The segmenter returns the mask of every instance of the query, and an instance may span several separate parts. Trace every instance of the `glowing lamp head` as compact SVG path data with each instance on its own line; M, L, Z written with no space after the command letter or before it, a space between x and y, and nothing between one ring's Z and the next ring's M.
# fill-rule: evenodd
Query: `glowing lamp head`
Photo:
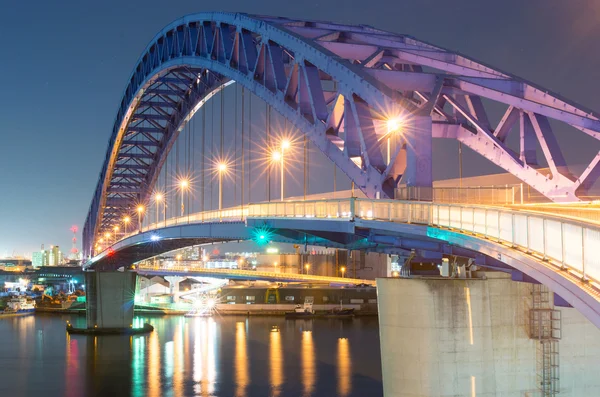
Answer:
M113 230L116 232L120 231L119 230L119 226L114 226Z
M157 202L158 202L162 201L163 197L164 196L160 193L156 193L154 196L154 200Z
M277 162L281 160L281 153L278 151L274 151L272 154L272 159Z
M132 220L131 219L129 216L127 216L123 218L123 222L127 224L128 223Z
M137 212L141 214L144 210L144 206L140 205L137 208Z
M227 167L228 166L224 163L220 163L219 162L218 167L219 172L223 172L226 171Z
M206 301L206 306L208 309L212 309L215 308L216 304L216 300L212 298L211 298Z
M106 232L104 236L106 237L104 238L108 238L106 239L110 238L111 234L107 232L107 234Z
M311 268L310 267L310 264L306 264L305 267L307 269Z
M290 146L290 141L286 139L287 140L283 140L281 144L282 149L288 149Z
M185 179L181 180L180 180L179 184L182 190L183 189L187 189L189 185L189 181Z
M401 120L399 117L395 117L387 120L387 125L388 133L394 133L399 131L401 127Z
M340 269L342 273L345 272L346 269L343 265Z

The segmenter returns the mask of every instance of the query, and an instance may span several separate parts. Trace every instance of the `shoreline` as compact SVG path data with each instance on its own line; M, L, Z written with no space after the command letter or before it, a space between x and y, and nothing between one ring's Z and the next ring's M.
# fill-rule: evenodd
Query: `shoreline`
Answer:
M283 317L287 310L266 310L260 309L258 310L220 310L215 312L215 314L226 316L264 316ZM134 309L134 315L155 315L162 316L166 315L181 316L189 312L187 311L179 310L157 309ZM50 308L36 308L35 313L31 314L43 313L44 314L56 314L60 315L65 314L74 314L86 316L86 309L72 309ZM370 311L362 313L359 311L354 313L354 317L377 317L379 313ZM317 313L311 318L332 318L327 316L327 312Z

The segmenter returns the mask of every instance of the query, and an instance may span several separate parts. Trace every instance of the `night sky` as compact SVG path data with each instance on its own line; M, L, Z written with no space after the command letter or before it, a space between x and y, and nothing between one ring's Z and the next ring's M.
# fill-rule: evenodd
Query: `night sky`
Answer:
M12 1L3 0L0 6L0 92L0 135L0 257L14 254L28 256L42 244L58 244L67 252L70 247L70 226L76 224L82 227L100 171L118 104L127 80L140 53L159 30L173 20L186 14L204 11L233 11L335 21L350 24L365 24L415 37L457 51L502 70L529 80L591 109L600 110L600 53L597 42L600 37L600 2L593 0L514 0L492 1L469 0L409 1L394 0L297 2L276 0L237 1L223 0L219 2L138 0L118 1ZM568 145L564 152L568 161L575 162L590 158L598 149L590 147L588 140L568 137L570 131L558 135L560 142ZM475 175L478 162L471 153L465 159L465 175ZM442 164L454 155L448 154L438 158L437 163Z

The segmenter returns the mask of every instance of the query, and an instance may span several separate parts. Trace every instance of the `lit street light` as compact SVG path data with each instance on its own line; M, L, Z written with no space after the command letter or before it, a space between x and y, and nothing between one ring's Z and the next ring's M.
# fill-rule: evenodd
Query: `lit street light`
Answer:
M181 216L184 216L185 212L185 205L184 203L185 193L189 186L189 181L186 179L181 179L179 182L179 187L181 191Z
M290 141L286 139L281 141L280 148L273 151L272 156L272 160L275 162L280 162L281 187L280 185L281 192L280 190L281 201L284 201L284 190L285 172L284 167L285 169L285 158L284 156L285 150L290 148Z
M132 219L128 216L126 216L123 219L124 227L124 231L126 234L128 230L128 226L131 220Z
M157 192L158 193L155 193L154 197L156 212L156 228L158 228L159 216L159 203L163 201L163 196L162 194Z
M120 226L114 226L113 230L114 230L115 243L117 242L119 227Z
M389 166L391 159L391 145L390 143L392 135L393 135L399 132L401 128L401 121L400 117L395 117L387 120L387 163Z
M141 234L142 230L142 215L144 211L144 207L143 205L139 205L137 208L138 217L139 231Z
M307 276L309 274L310 264L306 264L305 267Z
M221 214L223 203L223 196L222 192L223 176L227 169L227 165L225 163L221 162L218 165L219 188L219 219L221 222L222 218L222 212Z
M340 268L340 270L342 274L342 278L344 278L344 276L346 268L343 266Z

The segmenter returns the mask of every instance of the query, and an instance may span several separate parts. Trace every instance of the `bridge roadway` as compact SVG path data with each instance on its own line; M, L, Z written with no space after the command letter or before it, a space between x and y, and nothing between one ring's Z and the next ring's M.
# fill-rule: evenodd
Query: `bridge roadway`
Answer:
M317 275L256 271L252 270L230 269L210 269L180 266L175 266L167 268L162 268L150 266L138 266L137 273L143 275L158 275L198 277L226 278L231 279L256 280L262 280L286 282L297 282L326 283L340 285L352 285L365 284L371 286L376 286L375 280L374 280L321 276Z
M324 200L263 203L225 209L221 211L209 211L171 219L144 227L142 231L128 235L91 259L85 266L96 268L113 268L138 261L193 244L254 239L258 230L266 231L271 241L317 245L350 249L361 249L392 254L406 255L414 248L418 257L429 258L442 254L472 257L479 266L510 272L520 271L547 286L600 327L600 259L592 249L600 245L600 226L594 224L547 214L495 207L389 200L344 198Z

